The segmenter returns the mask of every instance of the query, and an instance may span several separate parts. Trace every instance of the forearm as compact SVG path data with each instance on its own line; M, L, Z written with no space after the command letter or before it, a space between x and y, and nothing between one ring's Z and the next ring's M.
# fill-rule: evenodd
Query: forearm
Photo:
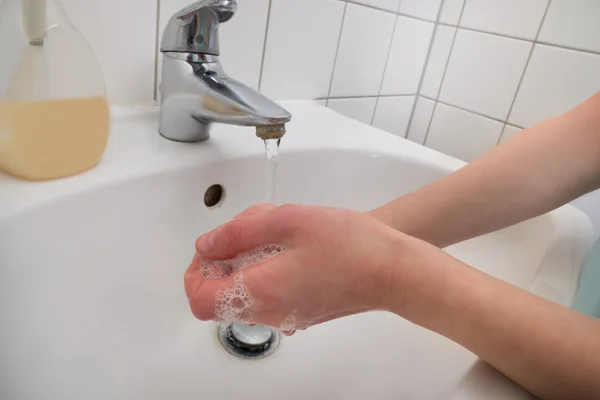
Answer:
M465 265L441 251L427 249L412 256L405 251L401 258L409 257L419 265L412 265L409 272L396 275L391 310L410 321L439 333L469 349L504 374L542 399L585 399L600 398L600 321L545 300ZM417 245L425 249L425 243ZM404 260L399 265L407 264Z
M442 247L509 226L552 210L600 186L600 93L566 114L522 132L457 172L370 212L373 216L396 229Z

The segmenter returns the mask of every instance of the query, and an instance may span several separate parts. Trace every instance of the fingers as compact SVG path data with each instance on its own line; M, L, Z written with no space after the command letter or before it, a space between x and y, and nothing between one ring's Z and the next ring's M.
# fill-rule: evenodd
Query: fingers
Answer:
M264 212L267 207L256 208L247 211L245 216L237 218L200 237L196 243L196 249L201 256L210 259L221 260L230 259L241 253L269 244L287 244L293 229L292 221L274 207Z
M184 284L185 290L193 315L197 318L204 321L213 320L217 319L214 313L215 309L215 296L217 292L224 283L224 279L218 279L206 280L201 273L197 271L198 265L198 257L194 257L194 260L188 268L184 276Z
M241 213L235 216L234 219L237 219L250 216L253 215L259 214L263 212L269 211L277 207L273 204L269 203L260 203L250 207Z

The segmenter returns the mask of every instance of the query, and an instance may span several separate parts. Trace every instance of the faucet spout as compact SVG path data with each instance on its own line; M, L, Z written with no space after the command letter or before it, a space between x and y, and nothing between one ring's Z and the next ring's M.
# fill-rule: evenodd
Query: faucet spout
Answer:
M285 124L291 120L291 114L274 102L256 91L229 77L223 69L219 61L212 57L189 53L163 53L163 77L161 85L161 112L159 132L167 139L184 142L198 142L208 139L211 124L215 122L243 126L275 126Z

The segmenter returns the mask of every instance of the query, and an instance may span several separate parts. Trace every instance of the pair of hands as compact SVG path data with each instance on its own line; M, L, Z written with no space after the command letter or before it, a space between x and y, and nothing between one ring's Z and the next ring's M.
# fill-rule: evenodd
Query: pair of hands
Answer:
M403 291L399 284L406 269L404 250L415 240L392 229L366 214L342 209L293 205L276 206L268 204L260 204L247 210L231 221L200 237L196 243L197 254L185 274L185 289L194 316L201 320L222 320L261 324L279 328L287 334L333 319L370 310L388 310ZM266 260L252 265L240 266L228 261L219 263L211 260L230 260L243 253L257 249L269 249L269 245L284 246L285 250ZM206 273L208 264L209 268L219 268L218 274Z

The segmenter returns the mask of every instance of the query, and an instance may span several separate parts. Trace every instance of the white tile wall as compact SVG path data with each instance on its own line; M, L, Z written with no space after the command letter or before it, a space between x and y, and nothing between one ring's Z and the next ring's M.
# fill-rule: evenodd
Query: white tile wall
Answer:
M541 24L545 12L550 0L504 0L500 1L480 0L468 0L465 6L460 24L460 26L527 39L533 40L536 36Z
M432 48L421 87L420 94L433 98L437 98L441 85L445 70L455 36L457 28L440 25L436 32Z
M418 97L416 103L412 121L408 132L407 137L410 140L420 144L424 144L427 133L435 105L435 101L422 97Z
M498 119L506 118L515 95L532 46L530 42L459 29L457 34L440 95L440 100Z
M498 143L503 142L527 127L565 112L600 90L600 2L593 0L444 0L439 23L407 137L418 143L425 141L426 145L465 160L470 160ZM600 190L573 202L591 217L600 233ZM459 28L453 45L452 39L455 27ZM439 91L440 82L444 83Z
M400 16L398 18L385 73L381 93L386 95L409 94L416 94L431 41L434 24L432 23Z
M391 13L352 4L348 4L338 50L330 95L335 97L356 96L375 96L379 94L383 74L388 56L390 43L396 20L396 16Z
M275 99L315 98L328 96L335 57L345 7L344 3L337 0L273 0L270 20L269 31L266 47L261 91ZM319 13L314 12L318 7Z
M244 83L256 89L259 82L265 37L267 20L269 9L269 0L244 0L238 2L238 11L235 17L220 27L221 54L220 59L227 73ZM160 0L162 12L164 3L172 0ZM184 3L189 3L189 0L184 0Z
M107 84L107 90L110 101L116 104L147 103L152 101L154 96L155 41L157 10L156 3L145 0L129 0L125 2L118 0L63 0L64 8L71 21L82 33L90 43L101 65ZM132 25L132 20L135 16L135 26Z
M442 2L441 0L401 0L400 12L406 15L412 16L425 19L432 21L436 21L438 13L440 9Z
M594 0L552 0L545 22L541 30L539 40L547 43L600 52L600 1Z
M377 101L377 97L372 97L370 98L361 98L339 99L329 99L327 106L332 109L344 115L364 123L367 124L371 124L374 114Z
M373 126L378 128L395 134L404 137L406 133L415 99L415 96L396 96L394 97L380 97L377 104L373 121Z
M503 127L502 123L443 104L437 104L434 113L426 143L428 146L440 151L450 154L465 161L471 161L478 156L484 153L496 145L502 132Z
M440 21L442 23L453 25L458 25L459 21L463 8L465 0L445 0L441 10Z
M392 11L394 12L398 10L401 0L349 0L352 2L366 5L386 10Z
M567 111L600 90L600 55L570 50L538 44L534 50L526 72L512 112L508 121L517 125L527 127Z

